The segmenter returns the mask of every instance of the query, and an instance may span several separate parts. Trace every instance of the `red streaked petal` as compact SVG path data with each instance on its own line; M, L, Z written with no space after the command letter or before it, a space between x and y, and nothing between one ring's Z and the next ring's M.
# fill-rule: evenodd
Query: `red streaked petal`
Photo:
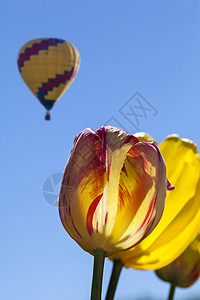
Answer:
M91 236L93 232L93 220L94 214L98 204L102 197L102 194L100 195L94 199L94 200L89 207L87 215L86 224L89 235Z

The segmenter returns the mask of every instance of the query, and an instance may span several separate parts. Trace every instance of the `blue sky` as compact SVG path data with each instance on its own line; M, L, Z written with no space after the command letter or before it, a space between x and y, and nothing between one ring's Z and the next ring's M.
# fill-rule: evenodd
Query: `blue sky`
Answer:
M74 138L78 133L87 127L96 129L110 121L112 126L119 124L131 133L139 130L148 132L160 143L168 134L176 133L183 137L190 138L200 147L199 123L200 97L200 2L196 0L191 1L181 0L102 1L34 0L8 0L1 4L0 16L1 36L1 104L0 117L1 139L1 183L2 189L0 220L1 251L0 264L1 279L0 298L7 300L15 299L82 300L89 299L92 272L93 258L82 250L66 233L60 222L57 209L45 200L42 193L43 185L46 179L53 174L62 173L72 147ZM42 37L55 37L67 40L76 46L81 56L81 66L75 81L53 109L51 122L44 121L45 110L28 89L21 78L17 66L17 55L22 45L32 39ZM165 299L169 286L156 278L153 272L137 271L123 269L115 300L135 299L147 294L154 298ZM137 106L139 100L149 108L136 124L134 117L121 112L132 103ZM189 296L200 294L199 282L188 289L177 289L176 300ZM105 292L110 273L111 263L106 260L103 293ZM55 189L56 194L59 189L59 182Z

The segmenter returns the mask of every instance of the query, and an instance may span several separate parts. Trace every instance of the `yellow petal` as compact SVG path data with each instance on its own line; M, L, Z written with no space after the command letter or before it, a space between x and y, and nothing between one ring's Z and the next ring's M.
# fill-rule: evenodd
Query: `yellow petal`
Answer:
M175 136L170 136L160 145L160 149L165 161L167 170L167 177L175 187L175 190L167 195L165 203L165 207L163 215L159 223L153 232L144 240L138 245L130 250L122 252L111 258L120 258L124 263L126 267L130 267L136 269L144 269L144 270L161 268L176 259L188 246L197 234L200 227L200 160L195 146L190 140L182 140Z

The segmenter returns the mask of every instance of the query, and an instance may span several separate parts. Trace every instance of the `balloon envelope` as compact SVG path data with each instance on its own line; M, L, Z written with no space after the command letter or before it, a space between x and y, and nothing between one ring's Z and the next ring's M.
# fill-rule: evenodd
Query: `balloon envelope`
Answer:
M43 106L49 111L57 101L72 83L78 71L80 63L80 57L76 48L70 43L61 39L53 38L41 38L32 40L25 44L20 50L18 56L18 68L23 79L29 88L38 99Z

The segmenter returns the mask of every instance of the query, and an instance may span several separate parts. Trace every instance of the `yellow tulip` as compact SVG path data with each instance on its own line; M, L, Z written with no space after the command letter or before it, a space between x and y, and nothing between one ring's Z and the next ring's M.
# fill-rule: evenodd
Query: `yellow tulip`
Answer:
M200 235L197 236L197 237L183 253L174 261L168 265L162 268L157 270L156 273L159 278L163 280L171 283L172 285L182 287L188 287L190 286L199 278L200 274Z
M62 182L59 199L59 210L60 218L64 227L71 237L85 250L94 255L95 249L103 249L108 256L118 251L130 248L146 237L155 227L159 221L163 212L164 204L166 193L166 169L163 159L157 146L153 143L141 142L135 137L120 129L110 126L102 127L96 131L89 129L83 130L75 139L73 148L65 169Z
M174 193L168 193L166 197L164 213L159 223L152 233L144 240L139 244L127 251L121 252L111 257L111 260L120 260L125 267L144 270L155 270L161 268L170 263L183 253L183 252L197 235L200 227L200 160L196 146L192 141L185 139L181 139L176 135L172 135L167 138L159 147L165 161L167 170L167 177L175 187ZM139 134L134 135L143 141L145 140L149 141L153 139L148 135L139 133Z

